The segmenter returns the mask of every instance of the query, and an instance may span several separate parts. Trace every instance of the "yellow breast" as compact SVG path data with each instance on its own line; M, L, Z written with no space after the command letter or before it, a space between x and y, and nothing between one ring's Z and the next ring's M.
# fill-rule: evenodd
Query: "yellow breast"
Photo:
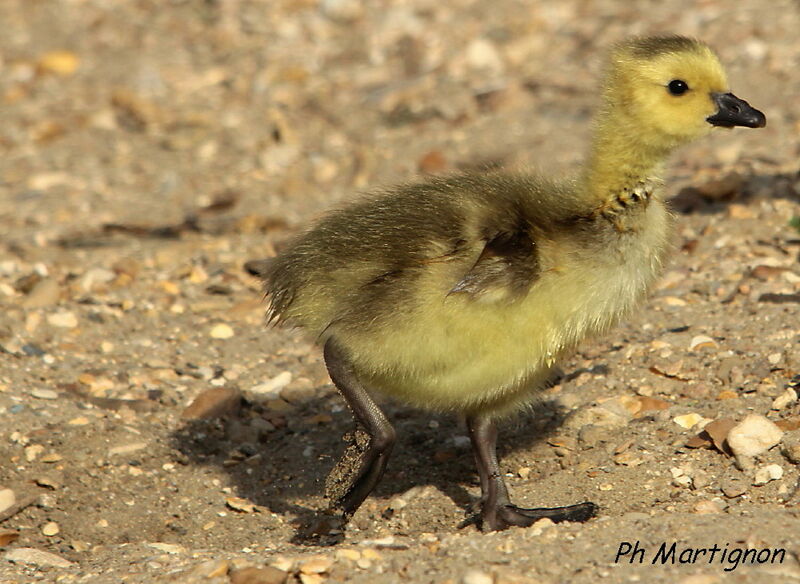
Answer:
M421 297L413 304L418 307L413 313L399 313L381 329L386 331L377 338L374 330L364 335L349 333L343 339L355 357L363 380L374 388L423 408L446 410L505 411L515 407L546 380L555 362L585 338L605 331L638 304L660 273L670 237L670 215L660 200L652 200L627 229L618 233L613 241L603 241L604 248L584 247L585 239L567 237L538 243L544 273L524 298L508 303L476 302L462 296L446 296L446 281L452 282L451 276L431 270L419 287Z

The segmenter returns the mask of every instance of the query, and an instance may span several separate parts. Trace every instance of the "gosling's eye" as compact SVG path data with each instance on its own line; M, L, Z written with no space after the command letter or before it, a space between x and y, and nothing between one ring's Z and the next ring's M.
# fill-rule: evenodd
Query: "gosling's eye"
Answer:
M689 87L687 83L683 80L675 79L670 82L667 87L669 92L673 95L677 96L682 95L688 91Z

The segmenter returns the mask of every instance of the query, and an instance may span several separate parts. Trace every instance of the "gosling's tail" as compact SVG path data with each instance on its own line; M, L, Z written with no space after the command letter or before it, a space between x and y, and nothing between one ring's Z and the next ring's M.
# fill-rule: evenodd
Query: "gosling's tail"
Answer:
M296 279L292 277L293 273L281 258L276 257L247 261L243 267L247 273L260 279L263 283L265 296L269 298L269 304L266 315L267 322L271 324L283 324L289 317L290 307L294 301L299 286Z

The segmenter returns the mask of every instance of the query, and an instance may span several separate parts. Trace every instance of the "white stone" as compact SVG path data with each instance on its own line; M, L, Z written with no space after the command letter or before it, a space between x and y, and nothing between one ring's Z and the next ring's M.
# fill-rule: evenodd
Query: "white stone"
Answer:
M698 424L705 421L707 423L708 421L702 416L696 413L688 413L690 414L681 415L673 418L673 422L685 429L690 429Z
M452 442L454 446L459 449L467 449L471 447L471 441L469 437L461 435L457 435L452 437Z
M773 480L780 480L783 476L784 472L782 467L777 464L771 464L760 468L756 471L755 476L754 485L759 486L766 484Z
M473 40L468 46L466 50L466 56L467 62L471 68L492 71L503 71L503 61L495 46L489 40L479 38Z
M44 453L44 446L40 444L28 445L30 446L25 447L24 452L25 457L27 462L32 462L36 460L40 454Z
M772 410L780 410L788 405L797 401L798 397L797 393L794 389L790 387L785 390L782 394L773 400L771 407Z
M768 450L780 442L783 432L779 427L765 417L757 414L750 414L745 419L730 430L727 439L730 448L737 457L749 457L756 456Z
M148 543L147 545L152 548L168 554L178 554L183 553L187 550L184 546L177 544L166 543L160 542L156 542L152 543Z
M112 271L104 268L97 267L89 269L81 278L79 285L84 292L91 292L96 286L106 284L112 281L116 278L116 274Z
M292 380L292 374L288 371L284 371L275 377L263 383L254 386L249 389L249 393L254 395L259 399L275 399L279 397L280 390L287 386Z
M223 322L212 327L209 333L211 338L220 339L227 339L232 338L235 334L233 328Z
M324 15L333 20L346 22L358 19L363 13L363 4L361 0L321 0L320 7Z
M471 570L466 572L462 578L462 584L493 584L494 580L490 574L481 571L475 570Z
M16 499L14 491L10 489L0 489L0 514L16 504Z
M31 396L41 399L54 400L58 398L59 396L58 392L48 389L37 389L39 388L31 390Z
M52 326L60 328L74 328L78 326L78 321L77 316L72 312L66 310L47 315L47 322Z
M42 566L50 566L62 568L72 567L73 563L55 554L33 548L23 547L17 548L7 552L3 557L10 562L18 563L31 564Z

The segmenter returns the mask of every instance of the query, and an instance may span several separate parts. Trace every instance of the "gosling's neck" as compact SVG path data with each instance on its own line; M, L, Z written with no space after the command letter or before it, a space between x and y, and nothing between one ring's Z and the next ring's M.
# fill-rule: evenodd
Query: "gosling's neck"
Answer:
M584 173L581 179L582 189L591 205L596 208L606 207L628 193L647 190L649 195L656 185L660 184L663 164L676 145L672 144L655 143L644 138L641 130L622 114L617 114L607 109L601 112L595 123L595 133Z

